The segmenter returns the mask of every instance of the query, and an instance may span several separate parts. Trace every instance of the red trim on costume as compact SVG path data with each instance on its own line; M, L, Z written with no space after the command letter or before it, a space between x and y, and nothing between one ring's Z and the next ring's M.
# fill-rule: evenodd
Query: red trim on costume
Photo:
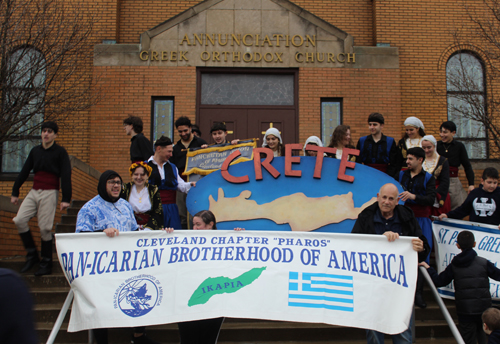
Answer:
M459 171L458 167L456 167L450 166L449 169L449 176L452 177L458 177L458 171Z
M150 217L149 214L141 213L134 213L136 220L139 226L140 225L146 225L149 220Z
M412 204L407 204L408 207L413 210L415 217L429 217L431 214L431 206L427 206Z
M387 169L388 165L386 164L366 164L366 166L369 166L378 170L385 173L387 172Z
M176 190L159 190L161 198L161 203L164 204L175 204L176 202Z
M56 175L52 173L43 171L39 171L35 173L33 183L33 189L36 190L59 190L59 177Z

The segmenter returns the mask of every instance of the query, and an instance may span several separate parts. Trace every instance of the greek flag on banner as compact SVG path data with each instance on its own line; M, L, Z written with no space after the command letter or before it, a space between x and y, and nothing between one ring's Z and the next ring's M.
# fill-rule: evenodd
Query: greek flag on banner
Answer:
M328 274L321 273L289 272L289 294L288 305L294 307L319 308L350 312L354 311L353 277L351 276Z

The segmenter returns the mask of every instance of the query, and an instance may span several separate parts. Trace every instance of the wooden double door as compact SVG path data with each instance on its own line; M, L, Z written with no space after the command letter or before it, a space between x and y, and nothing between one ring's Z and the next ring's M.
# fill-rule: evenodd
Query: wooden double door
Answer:
M211 126L216 122L225 122L228 132L227 140L238 139L242 140L244 139L259 138L258 146L261 146L263 137L266 130L271 127L277 128L280 132L282 137L283 143L297 143L296 110L277 107L267 107L259 106L255 107L247 106L239 106L235 107L227 106L216 106L218 107L202 108L199 109L199 125L203 135L201 136L208 142L213 143L210 133Z

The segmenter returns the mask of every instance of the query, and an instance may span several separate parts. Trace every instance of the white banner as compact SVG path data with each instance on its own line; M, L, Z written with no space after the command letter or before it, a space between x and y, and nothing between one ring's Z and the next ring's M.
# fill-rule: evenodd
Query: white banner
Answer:
M391 334L399 333L407 329L412 311L417 271L417 253L412 249L411 238L402 238L391 243L384 236L351 234L249 231L239 232L224 230L186 231L169 234L162 231L122 233L117 237L109 238L102 233L56 234L59 261L74 292L74 299L68 331L73 332L92 328L144 326L226 316L228 317L323 323L372 329Z
M464 230L469 230L474 234L476 245L474 249L478 255L489 260L498 267L500 262L500 232L497 226L487 225L473 222L449 219L442 221L433 221L433 228L434 240L436 247L436 262L438 274L445 270L455 256L462 251L456 247L456 241L459 233ZM454 282L444 287L438 288L438 291L443 298L454 299L455 294L454 289ZM500 301L500 283L490 278L490 290L493 301Z

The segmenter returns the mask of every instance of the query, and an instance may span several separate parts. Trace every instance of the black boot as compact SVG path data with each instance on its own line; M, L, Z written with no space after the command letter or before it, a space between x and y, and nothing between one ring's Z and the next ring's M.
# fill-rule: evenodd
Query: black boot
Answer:
M26 257L26 261L20 272L23 273L29 270L36 264L40 261L38 254L32 235L30 231L26 231L28 232L20 233L20 235L21 239L25 248L26 248L27 253Z
M417 282L415 296L415 305L421 308L426 308L427 306L423 296L424 278L420 272L419 270L417 278Z
M34 273L35 276L39 276L51 274L52 272L52 246L53 240L45 241L42 240L41 245L42 243L41 252L42 260L41 260L39 269Z

